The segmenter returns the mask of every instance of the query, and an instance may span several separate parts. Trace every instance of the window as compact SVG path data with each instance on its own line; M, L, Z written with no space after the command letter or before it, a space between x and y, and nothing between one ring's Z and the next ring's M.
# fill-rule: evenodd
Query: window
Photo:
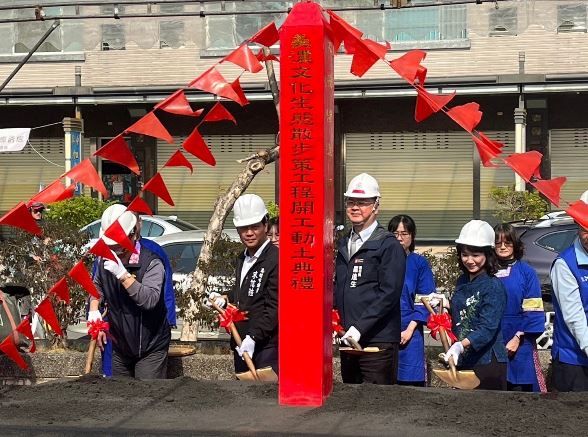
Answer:
M517 26L518 26L517 11L517 7L498 7L500 8L491 10L489 17L489 32L490 36L514 35L516 36L518 31Z
M101 50L105 51L112 50L124 50L126 44L124 24L102 24L101 27L102 36L101 45ZM100 7L100 13L103 15L111 15L114 17L115 12L116 12L113 5L104 5ZM117 6L118 15L124 13L124 6Z
M163 235L164 231L164 228L158 224L154 223L152 223L149 232L148 237L153 238L153 237L157 237Z
M182 231L197 230L199 230L199 228L187 222L177 219L165 219L165 223L166 222L176 227Z
M558 24L557 31L558 33L577 32L587 32L587 12L585 4L579 4L573 5L557 5Z
M169 20L163 17L159 23L159 44L160 48L179 48L184 46L184 28L185 24L180 17L169 17ZM159 6L161 14L181 14L184 10L184 4L162 4Z
M98 222L88 226L84 231L88 234L90 239L96 239L100 238L99 232L100 232L101 223L99 220Z
M184 243L179 243L167 245L163 247L171 263L173 272L176 273L190 273L195 270L197 261L202 247L202 242L188 242Z
M558 253L570 246L574 240L577 234L577 230L568 230L564 231L560 231L547 234L539 238L535 243L539 246L551 251Z

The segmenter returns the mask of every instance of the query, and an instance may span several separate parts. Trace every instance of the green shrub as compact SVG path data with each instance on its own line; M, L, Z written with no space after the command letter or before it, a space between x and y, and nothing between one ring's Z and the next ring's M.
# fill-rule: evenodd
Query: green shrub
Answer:
M45 218L51 221L55 221L73 228L78 229L95 220L100 218L104 210L115 202L106 202L87 196L77 196L70 199L52 204L46 213Z
M503 222L508 222L521 220L525 221L530 220L536 220L549 211L549 203L542 198L539 194L525 191L515 191L513 186L508 187L493 187L490 192L489 196L496 204L495 212L493 215Z
M455 247L449 247L446 251L440 254L433 254L432 250L427 250L421 254L429 261L435 278L437 289L449 296L453 293L457 280L462 273L458 265L457 252Z
M279 217L279 207L277 203L273 201L271 201L267 203L267 208L270 219L274 219Z

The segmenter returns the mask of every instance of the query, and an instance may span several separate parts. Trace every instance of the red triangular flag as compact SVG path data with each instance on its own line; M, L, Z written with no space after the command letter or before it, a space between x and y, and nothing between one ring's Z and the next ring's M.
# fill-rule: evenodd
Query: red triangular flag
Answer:
M385 59L385 56L390 46L387 42L386 44L381 44L373 40L369 39L363 39L362 42L366 47L380 59Z
M188 138L187 138L183 144L183 148L188 152L195 156L204 162L212 166L216 166L216 161L214 157L208 148L204 140L200 134L197 127L195 128Z
M116 262L116 258L109 246L100 238L92 247L88 252L93 254Z
M66 304L70 304L70 296L69 289L65 277L59 280L49 291L48 293L54 293L60 300L65 302Z
M193 172L193 167L192 165L180 150L176 150L176 151L170 158L163 167L185 167L189 169L192 174Z
M249 102L241 86L239 77L237 77L230 85L233 90L237 96L238 99L236 101L240 106L244 106L248 104L249 104Z
M570 204L570 205L566 211L567 214L574 218L574 219L583 229L588 229L588 204L581 200L578 200Z
M101 299L99 293L97 289L85 267L83 261L79 261L68 273L68 276L84 288L89 294L97 299Z
M145 200L138 196L136 196L127 207L127 210L139 213L143 213L149 215L153 215L153 213L149 206L145 201Z
M279 62L279 58L271 53L266 56L263 49L260 49L256 55L256 58L261 62L270 61L274 61Z
M497 165L492 163L491 160L501 154L504 144L490 139L480 131L473 133L472 137L477 147L482 163L486 167L498 167Z
M274 22L271 22L260 30L248 40L251 42L254 42L267 47L270 47L274 44L279 40L279 36L278 31Z
M0 344L0 350L10 359L14 362L22 369L27 369L28 365L27 364L19 352L16 346L12 335L8 335Z
M87 185L95 189L101 193L107 198L108 194L103 182L89 158L87 158L63 175L70 178L77 182Z
M121 133L95 152L93 156L99 156L103 158L122 165L126 167L134 173L140 175L141 172L137 162L127 143Z
M73 183L64 189L64 190L55 200L55 202L58 202L72 198L74 196L76 188L76 185L77 184Z
M345 50L348 53L352 53L349 43L354 39L361 39L363 32L351 25L336 14L330 10L327 11L330 16L331 35L333 40L334 48L335 52L337 52L342 41L346 43Z
M566 177L559 177L549 180L545 180L539 179L531 183L537 190L553 203L556 207L560 207L561 197L561 190L567 179Z
M239 97L229 83L225 79L217 69L213 66L207 70L197 78L190 83L188 87L199 89L203 91L209 92L215 95L239 102Z
M421 86L424 84L426 73L426 68L421 65L421 62L426 58L426 52L419 50L411 50L400 57L391 61L390 65L397 73L411 84L413 84L418 79Z
M230 62L252 73L256 73L262 70L263 67L255 55L248 46L247 43L244 43L224 58L221 62L226 61Z
M201 115L204 109L201 109L194 111L190 105L185 95L184 90L180 89L175 92L164 100L156 105L154 109L159 109L169 113L188 116L197 117Z
M163 179L160 173L156 173L144 186L143 189L151 192L163 200L171 206L174 206L174 203L171 197Z
M128 236L117 219L105 230L103 237L107 238L115 242L126 249L131 252L135 252L135 246Z
M0 225L3 225L17 227L27 232L37 235L41 235L43 232L42 230L34 219L26 206L23 202L19 202L15 207L0 218Z
M523 153L515 153L504 159L505 164L510 167L522 178L528 183L532 177L538 174L539 167L541 163L542 155L539 151L530 151Z
M235 124L237 124L236 119L232 115L225 107L221 102L217 102L205 116L202 121L202 123L207 122L214 122L218 121L227 120L231 121Z
M419 86L416 87L417 93L417 98L415 110L415 120L419 122L423 121L433 114L439 111L451 101L455 96L455 92L448 95L437 95L429 93L423 88Z
M157 117L153 111L151 111L125 130L124 133L132 132L149 136L161 139L171 144L174 142L173 138Z
M59 322L56 315L52 304L49 298L46 298L42 300L40 304L35 308L35 312L41 316L45 321L53 330L58 336L64 336Z
M353 57L350 72L354 75L358 77L362 77L378 60L378 56L371 51L368 47L361 43L355 45L353 52Z
M482 117L482 113L479 109L479 104L474 102L469 103L451 108L446 114L467 131L471 133L471 132L479 123Z
M31 202L40 202L48 204L62 200L64 200L63 198L64 194L68 194L67 192L69 187L66 188L62 183L61 179L57 179L40 192L30 199ZM72 196L75 189L75 185L73 183L70 187L73 185L73 190L71 190Z
M16 331L22 334L29 339L32 343L29 349L30 354L36 352L36 345L34 340L34 336L32 332L29 316L25 316L25 317L17 327Z

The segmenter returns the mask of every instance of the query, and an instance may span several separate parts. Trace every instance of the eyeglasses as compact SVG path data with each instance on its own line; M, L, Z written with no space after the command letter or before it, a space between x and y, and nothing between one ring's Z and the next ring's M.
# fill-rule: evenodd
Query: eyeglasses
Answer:
M514 245L513 242L507 241L501 241L499 242L495 242L495 246L498 247L502 246L503 245L507 247L510 247Z
M403 231L401 232L393 232L393 235L397 238L399 237L404 238L409 237L411 234L409 232Z
M366 207L374 204L376 200L370 199L346 199L345 201L345 205L347 208L351 208L355 206L362 207Z
M40 214L45 210L43 209L35 209L31 211L33 212L32 213L36 214Z

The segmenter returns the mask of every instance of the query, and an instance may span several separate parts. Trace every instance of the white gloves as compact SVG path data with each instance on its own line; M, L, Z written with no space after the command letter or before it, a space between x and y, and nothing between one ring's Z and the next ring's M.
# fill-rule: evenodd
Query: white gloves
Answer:
M243 357L243 353L247 352L250 358L254 358L253 357L255 346L255 342L248 334L243 341L242 340L241 346L236 348L237 352L238 352L239 356Z
M454 343L444 355L443 358L447 364L448 362L449 364L449 358L452 357L453 359L454 364L457 365L458 363L459 358L464 351L464 347L460 340Z
M341 339L342 342L348 346L352 346L348 340L347 339L347 338L351 338L357 342L360 342L359 341L361 337L361 333L353 326L351 326L343 336Z
M441 293L432 293L428 295L429 301L429 303L433 309L440 305L445 308L448 308L448 301L445 295Z
M102 319L102 317L100 311L96 310L92 311L89 311L87 321L90 322L101 321Z
M224 309L226 307L227 301L223 298L221 294L217 292L211 292L208 296L208 297L203 300L203 303L206 307L211 308L213 307L213 303L217 305L219 307Z
M126 269L123 265L121 261L115 253L114 255L116 259L116 262L109 259L106 259L104 263L104 268L115 276L119 280L128 273Z

